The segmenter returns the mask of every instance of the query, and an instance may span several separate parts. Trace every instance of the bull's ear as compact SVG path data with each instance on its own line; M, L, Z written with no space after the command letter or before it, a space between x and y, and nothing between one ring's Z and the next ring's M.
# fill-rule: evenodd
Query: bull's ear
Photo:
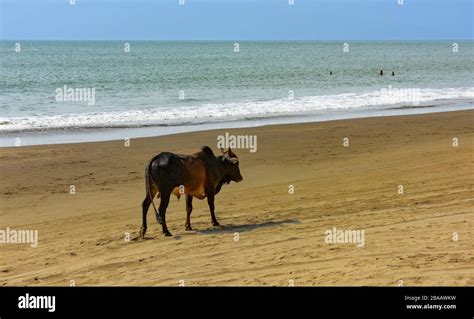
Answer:
M235 153L233 153L231 149L230 150L230 146L228 149L228 153L230 157L236 157Z
M221 148L220 151L221 149L222 154L226 154L228 151L228 149Z

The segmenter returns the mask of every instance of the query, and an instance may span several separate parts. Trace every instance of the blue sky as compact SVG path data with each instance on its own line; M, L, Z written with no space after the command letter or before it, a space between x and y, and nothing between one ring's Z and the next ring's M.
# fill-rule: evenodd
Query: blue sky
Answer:
M74 6L69 5L69 0L0 0L0 39L23 40L27 39L100 40L358 40L473 39L473 0L403 0L404 4L400 6L397 0L296 0L294 5L290 6L286 0L185 0L186 5L179 5L178 0L77 0Z

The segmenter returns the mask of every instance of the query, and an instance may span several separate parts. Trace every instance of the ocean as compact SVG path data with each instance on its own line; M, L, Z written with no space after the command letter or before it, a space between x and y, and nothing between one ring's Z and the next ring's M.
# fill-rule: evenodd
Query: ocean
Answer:
M345 43L341 41L323 42L315 41L293 42L246 42L98 41L0 41L1 70L0 75L0 146L12 146L20 137L23 145L92 141L158 135L212 128L226 128L281 123L305 122L357 117L421 113L474 108L474 41L358 41Z

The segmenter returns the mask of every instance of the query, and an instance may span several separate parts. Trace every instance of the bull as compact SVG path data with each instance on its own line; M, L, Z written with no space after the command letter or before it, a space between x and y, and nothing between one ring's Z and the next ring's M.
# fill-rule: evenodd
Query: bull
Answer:
M144 237L147 229L147 213L151 203L153 206L157 222L162 225L162 230L165 236L172 236L166 225L166 212L172 193L179 199L182 194L186 196L186 216L185 231L192 230L190 219L193 197L203 200L206 196L211 216L212 226L219 226L215 213L214 199L224 184L228 184L233 181L238 183L243 180L239 167L239 160L229 147L225 150L221 149L222 155L216 157L209 146L203 146L200 151L192 155L181 155L168 152L162 152L151 159L145 170L145 182L146 194L142 204L142 225L139 236ZM160 204L157 210L153 201L155 197L160 198Z

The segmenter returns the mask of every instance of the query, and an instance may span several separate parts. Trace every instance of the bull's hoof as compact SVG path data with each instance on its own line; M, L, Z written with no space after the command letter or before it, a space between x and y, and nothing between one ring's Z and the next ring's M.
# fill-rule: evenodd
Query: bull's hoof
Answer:
M139 237L143 239L145 235L146 231L146 230L147 229L142 227L140 230Z
M169 232L164 232L165 237L172 237L173 235L168 231Z
M216 221L211 224L214 226L220 226L220 224Z
M155 216L158 224L161 225L162 225L162 219L160 215L159 214L155 214L157 215Z
M187 231L191 231L194 229L190 226L192 225L185 225L185 230Z

